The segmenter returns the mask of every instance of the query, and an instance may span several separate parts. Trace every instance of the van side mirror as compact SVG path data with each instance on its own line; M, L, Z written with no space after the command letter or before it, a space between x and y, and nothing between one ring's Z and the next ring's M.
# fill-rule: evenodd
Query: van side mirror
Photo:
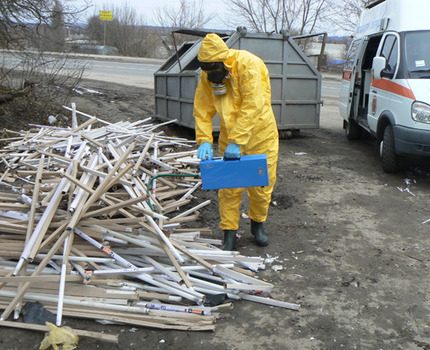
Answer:
M372 67L373 71L373 75L374 79L381 79L382 77L381 73L384 71L387 65L387 62L385 58L383 57L374 57L373 60Z

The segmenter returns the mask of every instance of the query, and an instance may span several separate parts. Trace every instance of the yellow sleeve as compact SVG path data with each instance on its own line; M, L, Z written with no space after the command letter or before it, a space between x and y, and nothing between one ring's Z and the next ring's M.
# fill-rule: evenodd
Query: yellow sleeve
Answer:
M212 93L211 88L205 76L206 73L201 73L199 81L195 92L193 113L195 121L196 141L198 145L207 142L213 143L213 134L212 120L216 112L213 102L212 97Z
M229 132L228 142L240 145L246 145L249 141L253 127L256 125L256 120L263 111L264 107L264 94L260 69L259 64L253 60L249 60L247 64L243 63L238 71L240 81L239 86L241 97L241 104L239 113L234 126L230 133Z

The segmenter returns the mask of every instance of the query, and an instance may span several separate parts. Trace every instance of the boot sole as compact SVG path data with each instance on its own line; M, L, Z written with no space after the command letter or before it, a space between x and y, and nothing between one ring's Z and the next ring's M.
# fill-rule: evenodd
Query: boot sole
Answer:
M267 247L269 244L269 242L265 242L255 241L256 245L260 247Z
M253 233L251 234L254 236L256 245L261 247L265 247L269 245L269 240L265 241L267 242L262 242L258 240L255 238L255 234Z

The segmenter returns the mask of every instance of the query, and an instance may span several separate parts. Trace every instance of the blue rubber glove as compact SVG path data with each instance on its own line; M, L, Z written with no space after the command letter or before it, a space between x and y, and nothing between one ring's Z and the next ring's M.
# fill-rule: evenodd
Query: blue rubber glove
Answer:
M240 151L240 146L236 144L232 143L231 143L229 144L228 144L224 152L224 158L227 159L240 159L241 154Z
M201 159L212 159L213 155L213 153L212 144L208 142L205 142L199 146L198 151L198 158Z

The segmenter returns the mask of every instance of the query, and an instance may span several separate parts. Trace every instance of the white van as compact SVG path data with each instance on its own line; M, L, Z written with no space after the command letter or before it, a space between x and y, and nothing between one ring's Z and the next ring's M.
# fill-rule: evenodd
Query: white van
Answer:
M430 156L430 0L376 0L367 5L363 11L357 31L349 49L343 73L340 109L348 139L359 139L365 130L376 137L380 143L380 154L384 171L393 173L399 169L399 156L408 155Z

